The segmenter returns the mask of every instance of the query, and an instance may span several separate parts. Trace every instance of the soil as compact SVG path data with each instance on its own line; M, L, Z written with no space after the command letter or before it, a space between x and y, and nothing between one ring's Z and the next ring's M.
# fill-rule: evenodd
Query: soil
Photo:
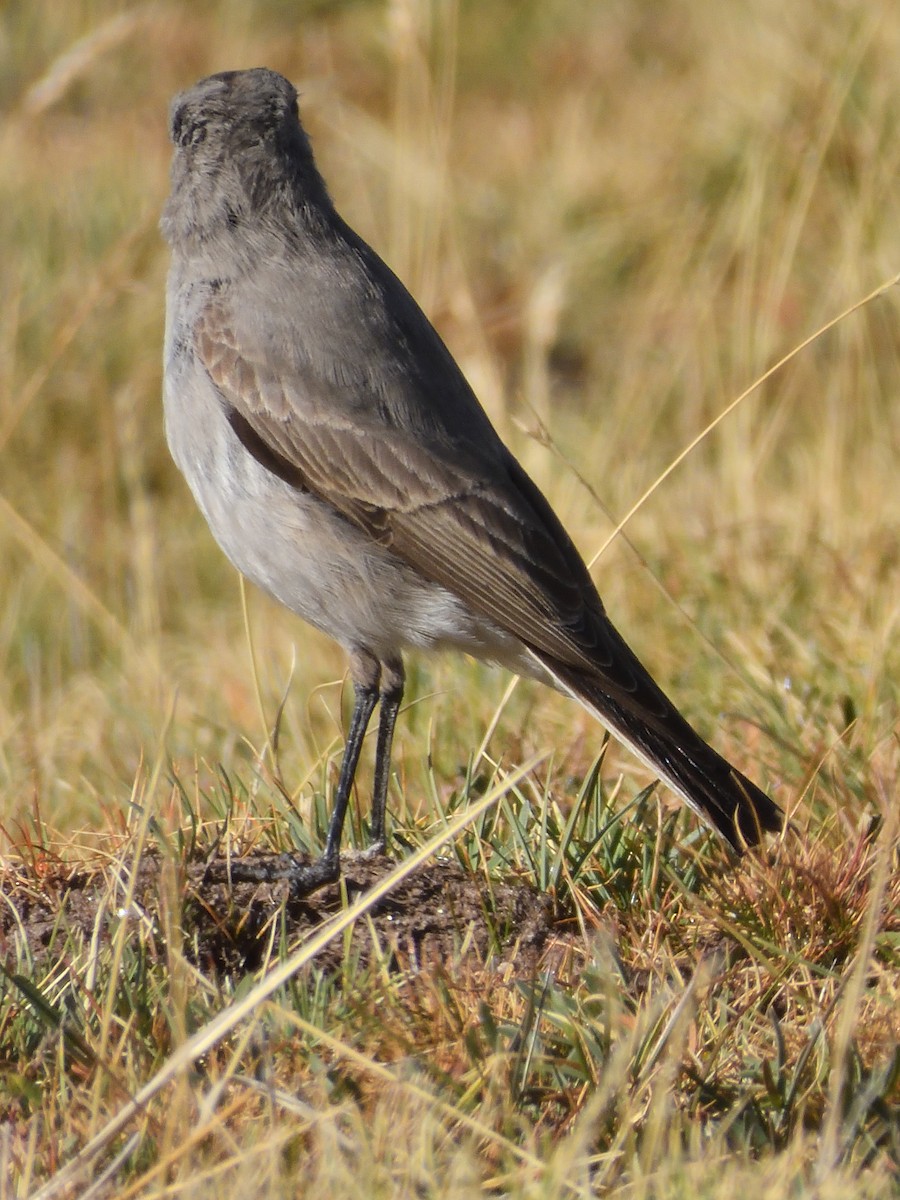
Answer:
M278 922L275 945L283 933L292 946L394 869L397 862L386 856L346 856L342 861L342 880L302 898L291 897L287 882L248 883L229 880L229 863L223 858L180 865L175 871L156 854L145 854L138 869L131 910L122 913L127 876L121 868L69 869L57 864L39 871L0 865L0 957L13 970L15 933L24 934L33 960L58 954L69 935L81 934L85 941L108 939L124 914L157 929L173 926L162 919L162 906L173 907L166 897L181 896L179 920L185 954L205 973L235 975L256 970L271 945L271 923ZM483 962L491 952L502 960L515 958L517 975L535 972L548 944L561 932L550 898L522 881L499 883L465 872L456 862L436 861L423 866L392 889L352 929L349 948L343 936L332 939L314 960L317 968L329 973L339 970L348 952L364 967L372 954L374 932L379 947L408 964L452 960L462 953L476 955ZM258 853L241 860L257 869L280 861L280 857Z

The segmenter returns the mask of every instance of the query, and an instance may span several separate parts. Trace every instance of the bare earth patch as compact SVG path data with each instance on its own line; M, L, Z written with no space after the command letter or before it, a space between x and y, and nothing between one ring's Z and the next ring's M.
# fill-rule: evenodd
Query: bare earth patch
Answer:
M17 933L23 935L31 955L37 960L59 948L61 938L73 934L103 943L124 916L157 924L162 903L176 895L181 897L180 919L185 953L203 972L239 974L257 969L271 944L272 923L277 921L276 942L283 935L294 944L380 881L397 865L390 857L345 856L341 881L302 898L291 897L287 882L251 883L230 880L228 860L220 857L174 869L155 854L144 855L137 873L130 909L124 909L127 880L103 869L53 867L39 877L29 870L0 867L0 955L10 963ZM551 899L525 883L487 881L448 860L425 865L378 901L351 933L349 952L363 966L372 954L373 933L379 946L408 962L447 961L465 951L483 960L492 949L502 958L515 956L517 966L526 974L534 970L557 924ZM316 967L329 972L338 970L349 950L343 938L337 938L315 958ZM258 867L280 860L280 856L257 853L241 861Z

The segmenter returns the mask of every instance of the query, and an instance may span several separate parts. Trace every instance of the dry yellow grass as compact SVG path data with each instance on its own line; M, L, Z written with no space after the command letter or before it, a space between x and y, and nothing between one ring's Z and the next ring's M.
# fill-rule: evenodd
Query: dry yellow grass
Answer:
M159 394L165 254L155 226L167 187L166 105L173 92L214 70L267 64L294 79L322 168L342 212L400 273L437 323L500 429L590 558L611 616L694 722L791 812L802 839L736 871L654 802L620 858L607 845L558 896L576 938L542 984L499 978L490 963L392 975L383 964L334 983L289 982L183 1071L172 1056L254 982L204 978L177 945L180 897L174 866L159 918L92 949L63 933L51 959L36 962L22 938L9 934L2 961L71 1014L87 1049L80 1059L7 978L0 993L0 1199L33 1195L162 1070L174 1075L71 1190L116 1197L345 1195L580 1196L889 1196L900 1153L897 1080L888 1069L898 1041L898 683L900 676L900 319L894 290L844 319L749 396L668 476L607 548L610 530L695 436L776 360L899 271L900 8L867 0L751 4L440 2L164 5L32 0L0 11L0 555L0 814L4 859L35 881L59 858L127 877L143 837L172 848L192 813L207 847L226 807L239 844L289 838L285 803L259 758L289 682L279 746L279 772L305 819L319 808L342 743L342 654L256 594L248 598L262 715L234 575L212 542L165 451ZM480 871L504 861L533 878L516 826L547 803L562 825L600 746L600 731L565 700L461 660L415 664L398 735L392 812L413 845L440 828L439 807L460 802L468 762L491 729L488 754L508 768L543 758L462 856ZM611 744L601 774L624 807L651 778Z

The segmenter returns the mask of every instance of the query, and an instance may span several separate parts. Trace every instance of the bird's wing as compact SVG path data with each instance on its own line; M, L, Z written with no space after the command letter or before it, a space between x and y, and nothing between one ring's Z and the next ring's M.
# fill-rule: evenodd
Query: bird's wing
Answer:
M631 664L619 662L601 603L579 554L543 496L504 447L479 408L489 446L409 432L385 419L385 405L377 394L364 406L354 394L352 409L345 400L346 385L308 367L293 353L289 369L269 366L268 356L246 347L228 308L213 299L194 325L197 354L221 397L231 423L247 450L275 474L319 497L430 580L447 588L473 609L541 654L582 670L606 667L612 692L627 702L640 687Z

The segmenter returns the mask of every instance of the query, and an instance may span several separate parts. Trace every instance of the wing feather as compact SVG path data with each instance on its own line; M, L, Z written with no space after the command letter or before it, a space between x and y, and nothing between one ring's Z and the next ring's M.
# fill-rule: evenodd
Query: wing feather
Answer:
M647 719L668 716L669 703L631 653L621 654L622 641L611 627L583 561L549 505L483 417L487 452L473 452L467 443L413 434L388 421L374 396L369 420L357 397L351 414L342 405L342 386L293 360L290 371L270 367L265 355L244 355L228 314L214 301L203 311L195 328L197 353L228 410L233 429L259 461L293 485L312 492L423 575L459 596L467 605L553 663L602 676L604 688L625 707L639 706Z

